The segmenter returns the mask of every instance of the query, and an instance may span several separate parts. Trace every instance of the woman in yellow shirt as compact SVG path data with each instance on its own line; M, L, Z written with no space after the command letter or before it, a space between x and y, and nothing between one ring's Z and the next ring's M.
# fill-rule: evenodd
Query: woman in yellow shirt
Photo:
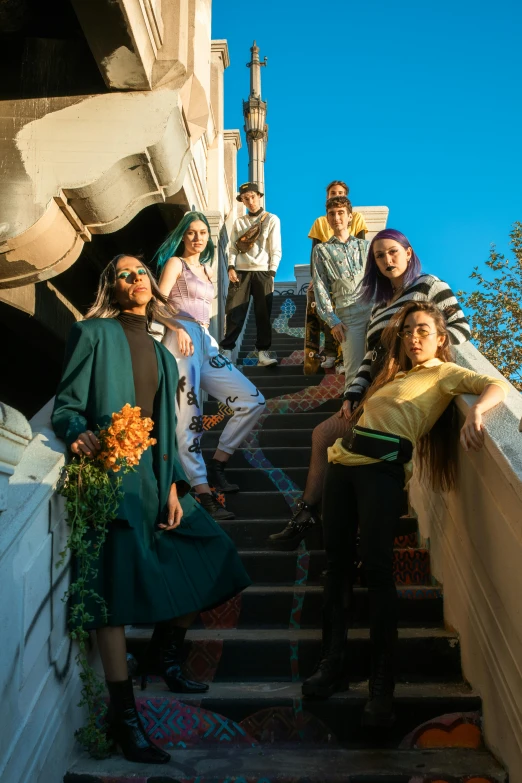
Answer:
M369 594L371 657L370 696L363 713L363 725L386 726L393 724L394 661L397 633L397 595L393 574L393 549L395 525L402 512L404 483L410 478L412 450L415 446L420 468L436 489L448 490L455 485L459 435L453 398L462 392L481 395L469 411L460 433L460 443L466 451L481 449L484 440L482 414L503 400L509 387L507 382L472 372L452 362L449 337L444 316L435 305L425 302L410 302L398 313L383 337L383 343L390 349L383 369L368 390L352 419L355 423L349 434L329 448L329 462L323 492L323 526L328 569L324 596L322 657L314 674L303 683L303 695L325 698L348 687L345 656L347 621L351 601L352 575L346 564L356 561L356 534L360 533L360 555L365 571Z

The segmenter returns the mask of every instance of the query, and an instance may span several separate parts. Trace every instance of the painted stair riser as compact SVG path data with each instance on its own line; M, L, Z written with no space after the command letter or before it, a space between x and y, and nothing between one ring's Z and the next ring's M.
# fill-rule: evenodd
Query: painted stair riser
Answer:
M264 430L264 428L258 432L258 443L261 448L267 447L286 446L297 446L310 447L312 440L312 429L307 429L297 430L293 429L283 430ZM221 433L217 431L207 431L203 436L202 443L203 447L217 447Z
M266 519L262 520L254 519L237 519L233 521L224 521L220 523L222 528L229 534L240 549L250 548L259 549L270 549L268 542L268 536L281 530L285 525L289 517L288 512L286 517L278 519ZM396 536L395 543L395 548L414 548L418 546L418 537L417 532L405 535ZM398 532L401 527L400 520L398 520L397 528ZM227 496L227 507L229 507L230 496Z
M270 638L270 632L251 632L252 638L244 638L248 632L244 631L235 636L228 634L224 640L219 640L209 632L200 632L210 637L192 641L185 667L186 672L196 680L216 682L278 681L289 682L296 678L301 680L311 675L319 658L321 646L319 635L307 639L304 632L298 644L281 637ZM410 633L404 638L399 634L397 670L398 681L409 682L461 682L460 651L458 641L455 637L439 636L429 628L415 636ZM347 650L349 675L352 682L361 682L368 679L370 672L370 644L368 634L358 630L356 638L349 638ZM128 639L128 649L139 661L142 656L146 640L145 635L139 639ZM192 637L199 632L193 630Z
M299 576L302 572L302 561L298 563L298 558L295 552L275 552L242 550L240 554L244 565L252 581L257 584L288 584L294 581L299 568ZM397 585L430 585L432 582L429 553L426 549L394 550L393 565L394 578ZM321 579L321 575L326 566L326 557L323 551L311 551L308 567L308 583L318 583Z
M300 628L320 628L323 599L322 587L308 588L301 592L287 586L263 591L263 586L256 586L253 590L243 593L238 617L234 614L232 627L245 628L288 628L295 611L298 601L300 608ZM398 606L400 627L440 627L443 621L443 602L440 587L399 587L398 592L399 602ZM368 594L365 588L358 587L354 590L351 627L368 627ZM206 612L205 621L206 627L218 628L223 620L216 614L216 625L209 625ZM203 628L203 620L199 617L193 628ZM232 613L224 616L232 622Z
M230 482L237 484L240 488L240 492L254 492L273 491L275 485L270 478L269 473L260 469L253 469L229 468L226 474ZM289 480L296 484L299 489L303 490L305 486L308 470L304 467L300 468L289 468L284 471ZM285 520L288 515L288 505L285 515ZM284 518L282 522L284 525Z
M310 449L303 447L294 447L292 448L266 448L262 450L262 454L270 463L274 468L299 467L308 467L310 460ZM255 446L250 449L238 448L228 462L228 466L232 468L236 467L241 468L249 467L247 456L253 455L260 450ZM203 454L206 461L213 457L215 449L211 448L203 448Z
M266 386L261 383L256 383L256 386L266 399L273 399L277 397L288 395L294 395L301 392L301 387L292 385L281 387ZM333 412L339 411L341 404L340 397L337 406ZM215 398L210 396L208 401L215 401ZM313 386L318 384L313 383Z
M277 430L283 429L286 430L293 429L298 433L301 429L310 430L333 416L330 412L318 413L311 411L307 413L295 414L269 414L263 419L262 426L262 431ZM206 427L206 432L222 431L231 416L227 416L215 424L211 422L203 422ZM297 419L297 421L292 421L292 419Z
M338 412L341 406L341 402L340 397L338 397L323 400L323 401L306 409L311 413L328 413L333 414ZM204 403L204 414L209 415L216 415L220 410L218 401L210 401ZM302 413L307 411L298 411ZM272 415L280 415L275 413Z
M327 700L314 700L286 697L277 693L277 683L273 684L275 693L258 695L260 686L256 684L251 688L245 684L240 698L227 697L226 693L213 696L213 690L220 691L220 686L215 687L202 699L193 701L183 696L181 701L168 691L161 681L151 689L136 692L137 707L143 724L158 745L164 749L210 747L224 743L238 747L251 745L253 741L265 745L284 743L301 744L307 743L337 745L354 749L375 747L375 736L361 727L361 714L368 695L366 686L362 686ZM380 747L399 748L407 737L423 724L440 725L438 718L443 715L464 715L459 731L455 729L456 719L446 732L439 730L438 736L428 725L415 743L425 748L436 742L438 747L453 747L455 742L466 743L468 747L481 748L482 742L479 712L481 705L479 696L455 692L459 689L441 688L439 695L428 697L398 695L395 702L396 722L392 729L381 735Z

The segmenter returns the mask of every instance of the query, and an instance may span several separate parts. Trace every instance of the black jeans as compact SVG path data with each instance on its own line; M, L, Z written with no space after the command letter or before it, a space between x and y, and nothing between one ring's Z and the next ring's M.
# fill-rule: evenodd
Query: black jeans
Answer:
M398 604L393 572L393 547L398 517L404 512L404 470L402 465L380 462L369 465L355 467L332 463L328 464L323 491L323 528L329 578L330 583L338 592L351 583L353 563L357 559L356 542L358 528L360 535L360 547L359 554L365 572L369 595L370 635L373 645L386 644L396 633L398 618Z
M250 296L254 298L254 309L257 331L256 346L257 350L267 350L271 347L272 331L270 318L272 307L274 279L270 273L261 271L253 272L237 270L239 283L230 283L226 303L226 333L220 344L221 348L229 350L233 349L240 334L247 314Z

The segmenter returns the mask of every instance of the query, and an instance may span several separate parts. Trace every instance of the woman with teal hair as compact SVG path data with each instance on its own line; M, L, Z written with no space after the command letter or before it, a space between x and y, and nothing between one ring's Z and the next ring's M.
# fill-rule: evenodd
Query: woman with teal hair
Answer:
M185 215L176 229L169 234L155 255L161 273L159 288L176 312L175 319L166 322L167 330L162 342L176 359L180 378L176 395L177 435L181 463L190 483L205 509L216 519L231 519L235 516L217 503L210 489L210 485L220 492L237 492L239 487L229 482L225 474L225 465L235 450L252 430L265 408L265 400L259 391L227 358L220 354L218 344L208 331L215 292L207 267L213 260L214 248L207 219L201 212L190 212ZM207 467L202 455L201 438L204 429L201 401L201 389L232 409L233 413L222 432L217 448Z

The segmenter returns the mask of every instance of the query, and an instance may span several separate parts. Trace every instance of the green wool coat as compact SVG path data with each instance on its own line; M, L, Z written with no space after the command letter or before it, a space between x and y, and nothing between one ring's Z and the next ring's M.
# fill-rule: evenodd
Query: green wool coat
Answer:
M176 435L175 397L178 383L178 372L175 360L161 344L153 340L158 363L158 387L154 403L152 435L158 443L145 452L136 471L121 475L124 495L115 522L111 524L108 537L101 554L97 576L91 585L105 600L109 613L109 625L156 622L211 608L222 603L244 589L250 582L232 541L187 491L189 487L178 457ZM69 447L84 430L96 431L110 424L112 414L127 404L136 405L130 349L123 329L117 319L93 319L76 323L72 328L67 346L63 376L57 391L52 419L55 432ZM176 483L184 514L180 525L175 531L165 532L157 526L166 520L168 497L172 483ZM99 610L95 603L88 608L94 617L92 628L99 627L102 623Z

